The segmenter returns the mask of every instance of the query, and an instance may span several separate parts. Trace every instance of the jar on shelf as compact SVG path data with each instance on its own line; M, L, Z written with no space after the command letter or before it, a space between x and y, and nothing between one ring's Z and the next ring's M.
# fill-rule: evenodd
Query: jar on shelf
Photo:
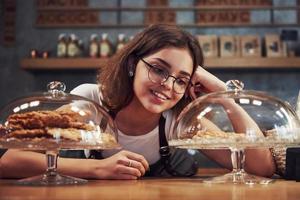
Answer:
M98 36L97 34L93 34L90 36L89 51L89 57L94 58L98 57L99 55L99 49L98 40Z
M117 52L123 48L125 46L126 42L125 34L119 34L118 37L116 48L116 52Z
M71 34L70 37L70 41L67 47L67 53L68 57L78 57L80 53L79 53L80 51L78 42L78 38L75 34Z
M108 38L108 34L107 33L103 33L101 36L101 39L99 43L99 49L100 57L104 58L106 57L110 57L112 54L112 45Z
M57 57L66 57L67 55L67 38L66 34L62 33L63 34L60 34L58 38L57 49Z

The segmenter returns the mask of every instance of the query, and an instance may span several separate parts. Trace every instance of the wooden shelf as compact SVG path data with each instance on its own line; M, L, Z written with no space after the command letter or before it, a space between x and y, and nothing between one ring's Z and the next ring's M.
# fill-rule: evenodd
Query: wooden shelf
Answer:
M182 24L178 23L177 25L183 28L212 28L216 27L221 28L219 27L228 28L239 28L243 27L254 28L264 28L268 27L272 28L277 27L289 27L289 28L293 27L298 28L300 24L296 23L258 23L254 24L254 23L250 24L244 23L236 23L228 24L216 23L196 24L187 24L189 23ZM119 28L117 29L125 28L123 29L130 28L143 28L149 25L150 24L91 24L85 23L87 24L78 24L68 25L69 28ZM64 29L67 27L63 24L59 25L60 24L54 25L49 24L45 24L43 25L35 25L36 27L41 28L52 28L54 27L58 29L60 28Z
M31 70L57 70L78 69L92 69L96 70L101 68L101 66L105 63L106 59L94 58L46 58L48 59L36 58L32 59L32 58L21 59L21 67L22 69Z
M257 69L261 68L276 69L287 69L296 68L300 69L300 57L292 57L288 58L205 58L205 68L210 69L249 69L253 68ZM101 68L105 63L108 59L96 58L50 58L46 59L38 58L33 59L27 58L21 60L21 68L27 70L69 70L73 69L90 70L96 70Z
M250 6L244 5L246 6L240 5L236 6L232 5L227 6L221 5L217 5L215 6L182 6L178 7L164 6L159 6L137 7L95 7L91 8L87 7L69 7L67 8L55 6L51 6L44 8L37 8L38 11L55 11L59 10L66 11L64 10L73 11L109 11L133 11L131 12L140 11L160 11L169 10L171 9L177 11L197 11L218 10L299 10L300 6Z
M300 70L300 57L278 58L268 58L262 57L264 58L209 58L205 59L205 64L206 68L220 68L224 69L237 68L247 68L245 69L255 68L259 69L260 68L278 68L276 69L299 68Z

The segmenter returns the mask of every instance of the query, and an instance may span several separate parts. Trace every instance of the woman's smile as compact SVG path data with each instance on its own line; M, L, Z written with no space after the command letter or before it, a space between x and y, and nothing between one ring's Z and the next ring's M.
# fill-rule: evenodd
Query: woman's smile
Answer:
M165 94L161 92L153 90L150 90L151 93L154 97L155 102L162 103L163 103L171 98L169 97Z

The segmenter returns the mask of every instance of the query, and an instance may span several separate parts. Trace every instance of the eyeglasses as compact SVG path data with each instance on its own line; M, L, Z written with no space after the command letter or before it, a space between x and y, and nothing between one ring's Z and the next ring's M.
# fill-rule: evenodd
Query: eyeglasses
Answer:
M147 62L142 58L141 57L141 61L144 63L145 63L148 68L148 76L149 80L155 83L161 84L167 81L170 77L174 79L173 84L173 88L174 92L178 94L182 94L185 93L186 89L190 83L190 79L189 78L181 77L175 77L169 74L169 72L164 68L158 65L154 66L151 64Z

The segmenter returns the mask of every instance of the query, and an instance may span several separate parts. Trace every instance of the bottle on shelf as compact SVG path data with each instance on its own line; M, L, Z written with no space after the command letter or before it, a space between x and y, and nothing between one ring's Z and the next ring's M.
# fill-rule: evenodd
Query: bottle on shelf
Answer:
M57 57L62 58L62 57L66 57L67 55L67 46L68 46L67 42L67 38L66 34L62 33L63 34L60 34L58 38L57 49Z
M116 52L117 52L122 49L125 45L126 43L125 38L125 34L119 34L118 37L116 48Z
M78 41L78 50L76 56L79 57L83 56L84 48L84 44L82 40L80 38Z
M99 49L98 40L98 36L97 34L93 34L90 36L89 51L89 57L94 58L98 57L99 55Z
M112 54L112 45L108 38L108 37L107 33L103 33L101 36L101 39L99 43L99 50L100 56L101 58L110 57Z
M135 36L133 35L132 34L129 38L129 41L133 40Z
M38 51L36 49L32 49L31 51L30 49L30 57L33 58L37 58L38 56Z
M49 51L43 51L42 54L42 58L46 59L49 58Z
M68 57L78 57L80 49L79 48L78 39L76 35L75 34L71 34L70 37L70 42L68 44L67 53Z

